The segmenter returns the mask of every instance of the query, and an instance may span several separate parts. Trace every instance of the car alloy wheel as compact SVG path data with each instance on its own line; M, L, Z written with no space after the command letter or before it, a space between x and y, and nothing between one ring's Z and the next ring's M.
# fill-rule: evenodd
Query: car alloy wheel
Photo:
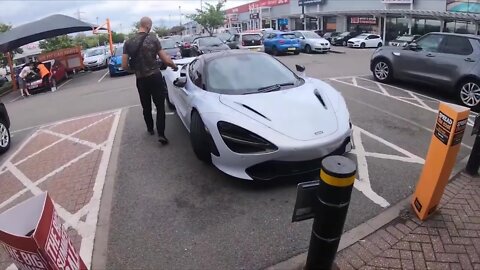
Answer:
M382 42L380 42L379 44L378 42L377 48L379 48L383 46Z
M342 45L345 46L347 46L347 42L345 41L343 41Z
M310 54L312 51L311 47L309 47L311 46L307 44L305 47L305 53Z
M0 121L0 153L4 153L5 152L9 149L10 145L10 134L8 129L2 121Z
M378 61L375 65L374 70L374 74L376 79L383 82L388 80L390 75L390 68L389 66L386 62L382 61Z
M190 135L190 139L193 150L198 159L208 164L212 163L211 154L209 139L210 134L208 133L203 121L197 111L194 111L191 116Z
M467 106L472 108L476 107L480 105L480 88L479 83L472 81L467 81L466 83L462 84L462 86L460 92L460 99L463 104Z
M366 44L365 43L361 43L360 47L363 48L367 47L366 46Z

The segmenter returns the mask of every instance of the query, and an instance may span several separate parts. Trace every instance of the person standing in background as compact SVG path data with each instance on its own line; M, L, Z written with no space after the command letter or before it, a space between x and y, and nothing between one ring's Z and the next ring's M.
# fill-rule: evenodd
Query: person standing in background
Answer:
M31 68L31 64L26 64L22 69L19 74L19 81L18 79L19 85L19 89L20 87L22 97L27 97L32 95L28 91L26 79L27 75L33 72Z

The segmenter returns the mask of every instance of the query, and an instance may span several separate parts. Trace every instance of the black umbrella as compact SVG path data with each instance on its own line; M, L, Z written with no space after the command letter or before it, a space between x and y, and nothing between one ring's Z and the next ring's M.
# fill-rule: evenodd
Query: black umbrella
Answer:
M16 27L6 32L0 34L0 52L5 52L13 50L29 43L41 40L71 33L93 30L95 26L93 25L79 20L65 15L55 14L57 15L52 15L45 18Z

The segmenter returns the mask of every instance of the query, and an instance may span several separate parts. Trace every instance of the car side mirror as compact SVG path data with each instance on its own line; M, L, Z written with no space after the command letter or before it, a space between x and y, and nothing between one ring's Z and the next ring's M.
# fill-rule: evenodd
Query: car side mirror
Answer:
M416 43L413 42L407 46L407 49L414 51L418 51L421 50L421 47Z
M299 64L295 65L297 71L300 72L305 72L306 69L305 66L301 65L297 65Z
M179 77L175 79L173 83L176 87L182 88L185 87L185 86L187 82L187 78L185 77Z

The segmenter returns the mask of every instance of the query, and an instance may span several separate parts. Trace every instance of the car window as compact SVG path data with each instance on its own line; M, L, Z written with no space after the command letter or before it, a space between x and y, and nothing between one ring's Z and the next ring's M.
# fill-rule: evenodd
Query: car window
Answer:
M268 55L253 53L255 54L233 54L212 60L207 64L206 71L206 76L207 90L215 93L235 95L255 93L259 92L258 88L266 87L278 84L291 83L297 85L302 82L293 72L280 62L274 58ZM239 65L243 68L238 69Z
M423 51L432 52L438 52L440 44L442 41L444 37L443 35L431 34L426 36L425 36L419 40L418 41L417 43Z
M381 38L379 36L375 35L369 35L369 37L367 38L372 39L376 39Z
M160 40L161 45L163 49L171 49L176 48L176 43L174 39L162 39L164 40Z
M215 46L222 45L223 43L219 38L215 37L206 37L196 40L198 41L200 46Z
M296 32L294 33L297 38L301 38L302 36L302 34L298 32Z
M202 82L202 77L200 69L201 69L200 65L200 61L196 60L193 60L189 66L189 75L192 82L198 87L203 89Z
M246 41L250 41L255 40L253 41L258 41L262 39L261 35L257 34L244 34L242 37L243 40Z
M233 40L237 42L238 40L239 42L239 36L240 35L236 34L235 33L234 38Z
M282 33L281 38L286 39L296 39L297 37L293 34L283 34Z
M469 55L473 53L473 49L470 42L468 38L457 36L446 36L443 40L441 47L440 52L449 54L464 55Z

